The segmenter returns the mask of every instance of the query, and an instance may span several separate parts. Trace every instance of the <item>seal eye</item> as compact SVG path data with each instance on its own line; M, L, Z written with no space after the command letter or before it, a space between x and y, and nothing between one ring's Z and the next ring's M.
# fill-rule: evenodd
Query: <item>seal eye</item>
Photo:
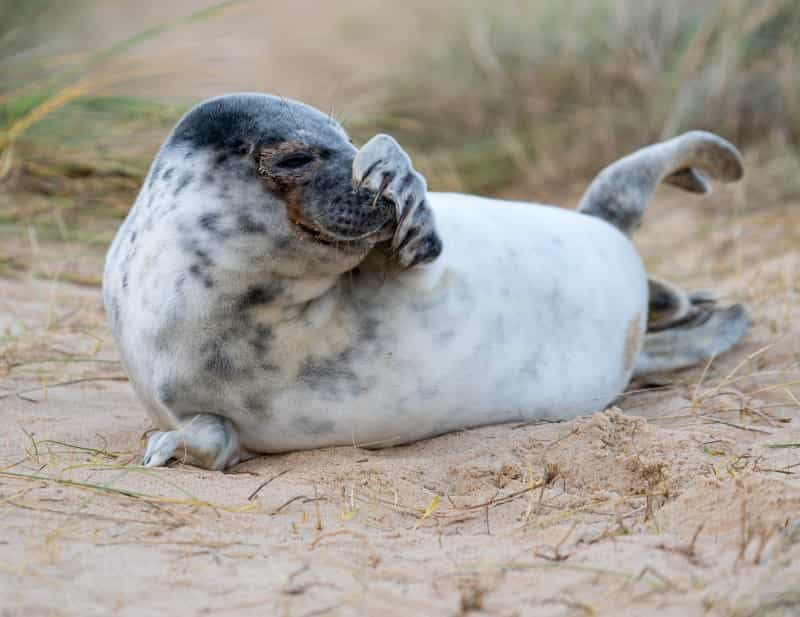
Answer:
M306 153L296 153L288 156L277 162L275 166L282 169L297 169L311 163L314 159L313 155Z

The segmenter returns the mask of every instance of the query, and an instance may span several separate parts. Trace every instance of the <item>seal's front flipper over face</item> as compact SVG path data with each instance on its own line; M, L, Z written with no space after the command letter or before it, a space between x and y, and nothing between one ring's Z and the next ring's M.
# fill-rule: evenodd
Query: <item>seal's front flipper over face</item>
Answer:
M442 251L442 242L436 231L433 213L426 200L427 188L425 178L413 169L410 158L395 140L387 135L379 134L368 141L357 154L353 162L353 181L357 188L364 187L374 192L376 202L384 196L396 205L396 226L391 243L391 248L401 266L407 268L436 259Z

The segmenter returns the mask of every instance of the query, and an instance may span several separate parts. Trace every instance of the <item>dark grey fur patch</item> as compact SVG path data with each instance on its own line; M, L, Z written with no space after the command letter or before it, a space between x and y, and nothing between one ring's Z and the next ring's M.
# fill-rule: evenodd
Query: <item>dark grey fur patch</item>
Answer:
M160 173L163 166L163 160L157 159L151 171L147 186L148 189L152 189L152 188Z
M158 401L167 406L174 404L177 398L175 384L169 380L158 385L156 391L156 397Z
M200 148L209 148L217 151L217 164L225 163L231 158L245 158L252 152L256 144L267 145L299 138L300 132L304 135L314 135L321 146L344 139L334 120L317 110L304 106L301 114L292 113L292 106L298 105L276 97L260 94L237 94L205 101L186 114L173 131L168 145L183 144L188 146L190 152Z
M116 296L111 296L111 307L110 319L114 330L118 331L121 329L120 314L121 312L119 300Z
M237 228L241 233L250 234L259 234L264 233L268 230L266 224L257 220L249 213L240 213L237 217Z
M328 434L334 431L335 425L333 421L327 420L316 420L308 416L300 416L292 421L292 426L302 433L313 435L319 435Z
M656 180L652 171L646 169L614 168L606 168L591 185L587 193L591 192L591 199L581 205L580 212L602 219L626 233L633 231L638 225L655 185Z
M251 348L259 358L262 358L269 353L274 336L271 327L263 324L257 324L254 328L248 342Z
M245 410L264 419L267 419L272 416L271 405L269 401L265 399L263 393L252 393L245 396L243 403Z
M206 213L200 216L198 220L199 226L203 229L212 233L218 233L221 214L217 212L209 212L211 213Z
M309 357L302 363L297 378L313 390L323 392L334 398L338 398L343 390L355 396L361 393L361 386L358 375L349 367L353 352L352 347L330 358L317 359Z
M194 178L194 173L187 171L182 174L174 191L173 196L178 196Z
M207 372L221 379L227 380L231 379L242 371L236 367L232 358L225 350L221 341L214 339L203 344L200 350L204 357L204 367Z
M201 282L205 288L209 289L214 286L214 280L204 267L197 263L190 265L189 272L190 274Z
M265 305L274 301L283 292L283 285L276 282L260 285L250 286L246 292L239 298L236 304L237 311L243 311L256 306Z
M378 330L382 324L381 320L373 316L365 316L359 324L359 334L362 341L367 342L375 341L378 337Z

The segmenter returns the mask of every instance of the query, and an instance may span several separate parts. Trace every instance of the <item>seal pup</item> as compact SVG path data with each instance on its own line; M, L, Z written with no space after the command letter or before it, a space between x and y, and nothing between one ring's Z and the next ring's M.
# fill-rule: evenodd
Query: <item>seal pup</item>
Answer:
M211 99L190 110L170 133L154 161L138 197L108 251L104 275L104 301L121 358L134 389L161 431L150 437L143 464L156 467L177 456L211 469L223 469L255 454L340 445L385 447L485 424L545 418L564 419L603 408L621 393L634 374L685 367L732 348L750 325L743 307L718 308L705 296L692 296L663 281L650 280L628 235L636 228L652 193L662 180L694 192L708 191L708 178L729 182L742 177L742 162L735 148L714 134L695 132L641 150L608 167L590 184L577 212L549 206L430 192L403 149L390 136L378 135L357 150L339 123L308 105L262 94L237 94Z

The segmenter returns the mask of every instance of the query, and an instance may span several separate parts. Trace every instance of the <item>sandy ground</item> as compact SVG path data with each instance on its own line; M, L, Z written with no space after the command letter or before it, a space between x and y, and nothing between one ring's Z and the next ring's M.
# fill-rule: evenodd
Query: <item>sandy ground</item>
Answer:
M701 205L665 190L637 240L654 269L684 283L713 288L727 298L745 301L756 323L743 346L707 367L666 377L661 388L624 395L617 408L565 423L497 426L448 435L411 446L380 451L341 448L258 458L222 474L181 465L151 471L138 467L149 422L121 374L105 323L99 290L52 281L60 273L98 269L101 255L81 247L20 242L3 250L30 258L30 269L0 281L0 369L2 429L0 436L0 615L155 615L177 610L186 615L646 615L797 615L800 607L800 449L769 445L800 444L797 281L799 260L790 207L743 211L744 192L725 192Z
M58 281L97 279L102 256L92 249L20 239L0 245L0 263L13 263L0 287L0 617L80 616L217 615L473 615L788 616L800 613L800 447L771 447L800 443L800 333L797 205L763 197L769 181L761 179L758 193L746 186L702 202L665 190L636 239L653 271L692 288L707 288L748 306L756 325L738 350L704 367L663 378L661 388L644 391L635 383L614 409L565 423L497 426L448 435L411 446L380 451L341 448L258 458L221 474L180 464L154 471L138 467L149 422L120 371L105 323L99 290ZM160 71L173 67L180 78L125 85L143 93L197 97L235 89L267 90L338 108L388 63L401 64L420 32L381 2L364 3L361 17L372 25L366 32L357 18L341 16L335 3L275 2L258 16L232 13L230 27L193 25L150 46L150 56L126 58L141 63L158 58ZM170 16L184 14L188 2L146 3L103 3L112 13L83 21L77 37L95 48ZM360 33L327 64L319 41L342 27Z

